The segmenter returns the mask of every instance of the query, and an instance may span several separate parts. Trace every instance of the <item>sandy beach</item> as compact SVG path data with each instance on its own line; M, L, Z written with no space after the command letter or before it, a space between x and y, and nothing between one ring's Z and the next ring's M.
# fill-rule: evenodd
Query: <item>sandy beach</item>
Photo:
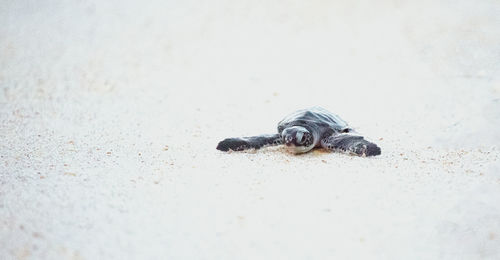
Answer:
M33 1L21 0L2 3L0 15L0 259L500 259L500 5L498 1L301 1L148 1ZM380 156L365 158L318 150L302 155L292 155L279 146L254 151L223 153L214 148L223 138L275 133L277 122L292 111L318 105L334 112L383 150Z

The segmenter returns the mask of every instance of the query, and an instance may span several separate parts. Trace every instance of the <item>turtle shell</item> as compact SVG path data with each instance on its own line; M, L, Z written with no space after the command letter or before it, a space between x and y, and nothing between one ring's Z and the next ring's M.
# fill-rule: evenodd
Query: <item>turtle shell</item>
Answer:
M337 115L331 113L325 109L320 107L314 107L307 109L299 110L290 114L278 123L278 133L282 133L282 131L286 128L294 126L300 126L304 127L310 131L318 133L322 137L336 133L346 132L349 131L349 127L347 123Z

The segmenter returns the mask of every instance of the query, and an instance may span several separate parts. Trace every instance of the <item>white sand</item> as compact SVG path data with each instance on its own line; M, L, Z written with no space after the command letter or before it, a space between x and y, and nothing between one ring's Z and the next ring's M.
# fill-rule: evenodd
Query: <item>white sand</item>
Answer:
M476 259L500 259L500 5L498 1L341 1L158 1L145 4L131 1L18 1L5 1L0 6L0 259ZM383 148L381 157L363 158L317 151L297 157L277 147L249 153L222 153L215 150L216 143L225 137L274 133L277 122L290 111L318 104L336 113Z

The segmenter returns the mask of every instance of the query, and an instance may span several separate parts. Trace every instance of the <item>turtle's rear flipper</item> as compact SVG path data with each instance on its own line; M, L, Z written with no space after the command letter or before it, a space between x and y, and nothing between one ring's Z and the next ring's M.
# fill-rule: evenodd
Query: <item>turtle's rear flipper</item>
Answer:
M251 137L233 138L227 138L222 141L217 145L217 149L221 151L227 151L231 150L236 151L240 151L250 149L257 149L261 148L265 146L282 144L282 140L280 134L276 134L272 135L264 135Z
M339 135L331 136L323 139L321 142L322 147L329 150L336 151L341 151L355 154L361 156L375 156L381 154L381 150L377 145L366 140L362 136L350 134L341 134Z

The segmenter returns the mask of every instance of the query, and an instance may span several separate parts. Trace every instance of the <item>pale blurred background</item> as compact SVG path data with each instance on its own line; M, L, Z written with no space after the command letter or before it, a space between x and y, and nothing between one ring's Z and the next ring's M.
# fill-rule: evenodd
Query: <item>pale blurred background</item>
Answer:
M0 259L326 259L330 258L427 259L500 259L500 130L500 5L499 1L208 1L3 1L0 8ZM224 154L215 150L216 143L226 137L274 133L278 121L293 110L318 105L338 114L359 131L382 147L382 156L370 159L318 152L300 156L289 155L279 148L249 153Z

